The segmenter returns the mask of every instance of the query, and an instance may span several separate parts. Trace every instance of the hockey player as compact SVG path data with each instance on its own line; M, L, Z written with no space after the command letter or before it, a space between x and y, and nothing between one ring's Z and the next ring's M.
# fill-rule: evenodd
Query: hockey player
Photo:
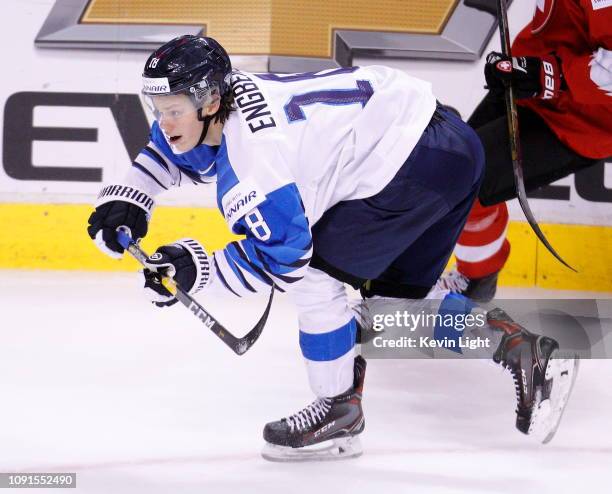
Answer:
M595 0L537 0L533 19L514 40L512 65L498 53L489 54L485 68L485 77L490 90L468 121L482 140L485 152L486 170L480 192L456 248L457 270L446 274L441 281L442 285L480 301L487 301L494 297L499 273L511 252L506 234L509 218L505 201L515 197L513 173L508 135L503 80L511 79L517 91L519 120L526 190L542 186L612 156L612 3Z
M187 291L241 297L275 288L290 292L298 309L301 347L315 401L293 415L265 426L264 437L268 445L266 458L355 456L361 453L357 435L365 428L361 403L365 361L355 355L356 321L348 302L343 281L358 287L367 282L366 294L418 299L425 296L441 275L479 188L483 167L482 146L473 130L436 101L427 83L382 66L355 67L300 74L252 74L232 70L230 60L223 48L211 38L182 36L160 47L147 60L143 75L143 96L157 119L151 127L150 141L137 157L123 184L104 186L89 221L88 233L102 251L116 258L124 254L115 237L117 228L125 226L136 240L145 237L156 194L187 181L200 184L216 181L218 206L232 231L247 237L211 254L195 239L183 239L157 249L144 272L145 288L157 306L168 306L177 301L160 283L160 273L170 274ZM538 395L547 399L551 381L556 391L562 385L552 365L556 342L533 336L500 313L492 313L490 327L498 339L497 360L511 367L516 376L525 375L519 406L520 429L528 432L539 405ZM307 447L331 442L330 448L307 453Z

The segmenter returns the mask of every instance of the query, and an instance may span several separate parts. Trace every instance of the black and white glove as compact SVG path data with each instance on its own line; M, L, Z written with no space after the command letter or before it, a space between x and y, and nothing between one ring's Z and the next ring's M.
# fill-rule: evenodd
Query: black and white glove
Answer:
M528 98L553 99L559 96L563 79L559 60L552 54L541 58L537 57L515 57L509 58L498 52L492 52L487 55L485 70L485 77L488 89L497 93L503 93L506 83L512 83L517 98L521 99Z
M147 259L146 267L143 271L145 281L144 286L146 297L158 307L172 306L178 300L163 286L161 276L172 277L179 286L190 294L196 293L209 284L210 280L210 262L209 257L203 246L195 240L186 237L172 244L161 246Z
M89 225L87 230L89 235L100 250L111 257L118 259L122 257L124 249L118 242L116 236L118 227L124 227L132 238L137 241L147 234L150 217L155 201L146 193L128 185L108 185L102 189L95 204L95 210L89 217Z

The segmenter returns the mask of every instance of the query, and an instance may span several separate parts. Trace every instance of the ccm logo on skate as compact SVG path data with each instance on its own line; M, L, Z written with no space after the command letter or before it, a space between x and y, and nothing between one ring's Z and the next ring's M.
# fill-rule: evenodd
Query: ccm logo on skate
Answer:
M335 421L333 421L328 424L324 426L320 429L314 432L314 436L315 438L319 436L321 434L329 430L335 423Z

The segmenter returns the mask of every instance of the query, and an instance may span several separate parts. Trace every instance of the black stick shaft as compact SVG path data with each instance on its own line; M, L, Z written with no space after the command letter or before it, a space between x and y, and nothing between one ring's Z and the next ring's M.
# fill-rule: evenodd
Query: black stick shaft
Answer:
M577 273L577 271L562 258L552 246L540 228L529 205L525 189L522 162L522 153L520 142L519 126L516 101L515 100L513 87L511 83L506 83L505 97L507 112L511 156L515 181L515 188L520 206L528 222L536 235L554 257L567 267ZM507 15L507 7L506 0L497 0L498 19L502 51L504 55L511 59L512 56Z
M236 337L190 295L184 290L171 278L162 275L162 284L186 307L209 329L237 354L240 355L246 353L257 340L261 334L264 328L268 317L272 302L274 293L274 287L272 287L267 305L263 314L257 323L246 335L241 338ZM118 230L117 234L119 243L141 264L145 267L148 256L131 237L121 230Z

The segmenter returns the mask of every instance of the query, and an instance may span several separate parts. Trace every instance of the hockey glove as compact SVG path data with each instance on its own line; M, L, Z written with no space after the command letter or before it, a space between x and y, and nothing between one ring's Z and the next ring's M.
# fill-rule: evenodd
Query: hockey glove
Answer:
M552 54L542 58L534 57L512 57L512 61L499 52L492 52L487 55L485 70L485 77L488 89L496 93L503 94L506 84L511 82L515 90L517 99L531 98L550 99L558 98L563 80L559 60Z
M186 238L169 245L160 246L147 260L146 267L143 271L145 293L148 299L158 307L166 307L174 304L178 301L162 284L162 275L172 277L181 288L190 294L196 293L209 284L210 276L210 264L209 257L203 246L193 239Z
M155 201L147 194L133 187L122 185L110 185L103 188L95 205L95 210L89 217L89 225L87 230L89 235L100 250L111 257L118 259L122 257L124 249L118 242L116 237L117 227L125 227L132 238L137 241L145 236L148 230L148 224Z

